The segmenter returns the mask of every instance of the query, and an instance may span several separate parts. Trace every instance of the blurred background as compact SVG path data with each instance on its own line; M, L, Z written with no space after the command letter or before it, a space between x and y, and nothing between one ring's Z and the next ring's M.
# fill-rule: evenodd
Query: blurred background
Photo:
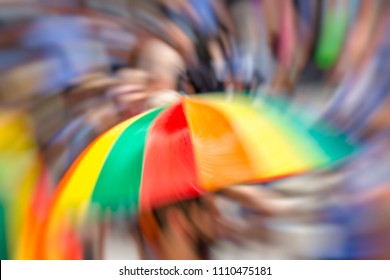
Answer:
M206 259L390 259L390 62L390 1L384 0L76 0L0 0L0 259L47 258L32 255L23 257L20 252L22 246L40 246L39 242L33 242L28 238L39 238L39 229L61 178L84 149L102 134L121 122L152 108L173 102L181 96L194 96L217 91L230 100L240 94L252 99L270 96L287 98L289 110L294 110L296 104L306 109L313 121L325 120L339 126L352 139L364 143L361 153L341 167L313 172L250 187L244 200L217 195L214 202L219 212L220 228L212 243L207 245ZM157 259L147 233L151 226L135 220L118 218L107 220L104 226L88 225L83 254L74 258L123 259ZM208 222L199 217L200 224ZM179 253L172 258L182 258Z

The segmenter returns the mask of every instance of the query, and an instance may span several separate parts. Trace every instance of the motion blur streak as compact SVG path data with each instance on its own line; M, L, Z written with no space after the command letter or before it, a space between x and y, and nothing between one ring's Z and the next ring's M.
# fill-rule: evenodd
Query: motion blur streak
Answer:
M390 0L25 0L0 0L0 259L200 259L390 259ZM326 142L300 142L291 119L289 133L277 134L276 123L265 120L257 125L246 123L247 111L224 109L234 122L228 123L222 113L216 113L211 109L190 109L190 105L199 101L212 92L227 103L236 104L243 99L265 115L264 101L279 107L279 112L266 116L275 121L279 115L290 116L300 115L307 126L307 135L314 137L316 124L325 124L326 137L340 139L336 131L342 131L346 143L359 143L359 152L339 163L285 178L279 171L312 158L337 154L343 144L336 142L327 155L313 152ZM61 197L61 186L87 148L105 138L105 153L117 153L105 168L104 192L92 194L92 187L85 182L96 181L107 155L97 154L87 160L96 169L84 164L66 198ZM140 137L131 141L113 139L111 128L126 130L124 125L144 118L128 119L155 108L180 103L184 95L184 105L162 112L163 118L149 130L138 123L126 133ZM113 192L121 178L113 174L121 159L130 155L138 159L123 175L121 197L117 198ZM233 157L226 143L233 145L231 131L240 131L249 130L234 138L242 152L241 158ZM275 180L248 184L249 179L264 178L270 167L275 168ZM156 201L168 196L165 190L176 188L174 204ZM93 201L97 195L111 205L103 211ZM151 210L138 204L142 199L162 206ZM56 201L61 201L61 220L54 220L56 208ZM209 189L220 191L203 195L201 183L206 181ZM179 189L185 185L192 189L190 200ZM214 142L201 141L206 133L218 136ZM130 182L139 186L148 185L147 191L130 189ZM55 224L58 236L50 236L46 228ZM180 144L186 145L185 154L175 157L175 151L182 151ZM253 164L264 154L270 161ZM242 178L240 185L224 178ZM200 123L208 125L208 130L196 128ZM154 138L145 144L149 132ZM215 183L234 185L223 188ZM184 134L171 134L182 128ZM144 174L160 174L152 178ZM144 158L152 159L145 165ZM257 128L264 134L255 134ZM236 160L237 166L228 165Z

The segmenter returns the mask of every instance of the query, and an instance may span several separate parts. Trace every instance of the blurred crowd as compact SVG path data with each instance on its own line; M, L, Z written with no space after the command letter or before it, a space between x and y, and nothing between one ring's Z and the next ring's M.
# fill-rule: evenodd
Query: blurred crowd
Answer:
M201 258L390 259L390 99L390 2L384 0L151 0L0 0L0 258L8 258L6 236L16 239L18 232L8 232L4 225L11 211L20 213L20 219L11 222L21 224L27 208L19 209L28 193L38 192L31 208L45 209L45 197L50 197L64 173L85 148L100 135L118 123L152 108L172 103L181 96L217 92L231 100L240 93L255 98L273 95L288 98L292 104L310 102L307 109L316 113L316 118L335 123L365 145L364 151L345 166L259 186L243 186L236 192L234 188L212 198L212 202L201 200L160 210L157 222L142 216L137 227L124 229L132 238L140 258ZM185 250L188 241L174 224L182 211L189 212L196 224L184 223L196 235L197 251ZM102 245L87 257L105 258ZM111 225L118 230L123 225ZM91 229L91 243L95 241Z

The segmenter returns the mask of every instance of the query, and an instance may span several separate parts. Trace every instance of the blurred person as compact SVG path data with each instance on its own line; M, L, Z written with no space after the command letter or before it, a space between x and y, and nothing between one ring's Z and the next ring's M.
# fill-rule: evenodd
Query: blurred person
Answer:
M217 236L217 230L215 225L215 221L218 213L212 203L212 197L202 197L176 203L160 208L152 212L141 215L140 222L140 226L143 233L146 234L146 255L152 259L180 259L184 260L209 259L208 246L214 242Z
M172 103L178 100L181 95L175 90L169 89L168 83L166 79L160 80L157 78L152 78L152 73L148 73L147 71L140 69L124 68L115 75L118 80L118 83L107 91L107 97L115 103L119 114L122 120L124 120L139 114L153 108L162 106L168 103ZM171 77L170 74L165 72L164 74ZM174 77L170 81L174 82ZM173 87L173 83L169 85Z
M390 107L390 102L388 99L372 116L362 132L362 139L365 143L365 149L355 158L340 170L342 177L338 192L339 198L324 216L328 222L337 223L342 230L345 240L340 254L336 256L332 256L329 258L346 259L390 259L390 210L389 206L390 198L390 120L388 116L388 111Z
M257 13L256 8L260 8L254 5L253 1L246 1L228 1L230 12L235 23L236 32L235 33L235 50L232 55L233 57L233 78L236 82L235 88L240 92L248 88L248 86L254 77L254 73L256 68L256 53L258 50L260 31L259 33L260 24L256 21L259 16Z
M188 18L185 18L181 9L176 7L175 1L146 1L142 9L135 10L136 21L138 25L138 42L135 46L130 57L133 67L138 54L139 54L143 47L144 43L152 39L160 40L172 47L184 60L188 64L194 64L196 61L196 55L194 45L194 41L191 35L191 28L185 24L184 26L177 25L176 17L180 17L186 23Z
M308 69L308 64L312 64L311 57L314 48L316 43L316 33L318 26L319 11L319 7L320 3L317 1L312 1L298 0L296 2L297 24L297 48L296 52L294 73L292 74L294 79L296 83L300 82L312 73L307 73L312 71Z
M187 65L185 59L176 49L160 39L147 37L139 43L139 48L133 56L137 70L146 73L145 79L142 81L143 88L134 94L128 95L121 97L126 99L130 102L134 101L136 106L143 108L142 111L161 106L167 103L175 102L181 96L178 92L179 86L183 89L187 91L187 87L191 85L188 82L182 83L182 78L186 76Z
M293 1L280 1L261 1L260 5L262 13L264 29L256 37L261 36L262 41L261 58L267 57L268 65L272 65L272 60L275 60L271 73L266 74L269 85L267 90L275 94L291 94L295 85L296 79L298 76L297 69L301 68L302 63L299 63L299 51L298 26L299 22L296 8Z
M354 68L363 57L363 55L368 49L370 40L372 40L375 33L375 29L378 24L378 20L380 19L380 12L382 4L382 1L377 1L373 2L367 1L362 1L359 6L357 15L353 23L350 27L350 31L347 35L347 38L340 57L337 62L333 71L331 80L335 83L344 77L347 73L349 71Z
M387 9L383 9L375 34L369 43L368 48L354 70L349 73L337 88L329 103L325 107L323 118L332 120L347 130L351 135L351 137L359 138L370 117L381 105L388 98L390 91L390 84L387 78L388 68L388 61L390 57L389 50L389 40L386 35L390 27L389 7L387 5Z
M344 212L343 223L346 235L345 253L341 258L354 259L390 259L390 241L388 237L390 233L390 210L388 206L390 201L390 168L389 151L385 156L374 153L364 155L360 162L355 162L346 173L344 196L342 203L345 203L344 210L340 215ZM383 153L383 151L378 152Z
M255 53L254 62L254 77L251 77L252 81L254 81L254 88L251 90L257 94L263 94L271 90L272 83L274 79L276 62L276 58L273 53L271 38L269 31L269 22L267 22L270 13L269 9L265 9L269 6L265 1L260 0L256 1L252 1L252 7L251 7L254 19L253 22L257 27L257 34L253 34L254 38L250 40L257 40L257 49Z
M193 29L193 22L200 22L200 19L196 13L189 4L188 0L157 0L157 4L165 17L170 20L174 24L178 26L191 40L195 40L195 35Z
M194 64L188 65L188 71L187 75L190 82L196 93L203 93L208 92L223 91L225 77L228 69L226 62L231 46L229 39L235 28L224 1L203 1L195 1L187 0L187 4L197 17L191 19L194 37L193 41L196 52L196 60Z
M21 44L22 46L31 50L40 50L46 52L48 56L55 59L60 63L62 72L57 73L53 73L52 81L52 87L58 91L70 85L74 79L97 69L103 70L107 68L109 63L105 50L99 42L92 40L92 28L87 18L80 16L71 16L51 15L39 19L35 21L30 25L23 38Z
M193 10L195 15L196 15L194 24L196 28L200 33L208 38L212 38L218 36L222 28L224 30L229 33L233 33L235 31L235 27L233 23L232 24L232 19L224 1L212 0L187 0L188 3Z
M281 67L291 71L292 66L293 68L295 53L298 47L297 40L297 24L296 11L294 5L292 1L283 1L278 1L281 12L279 19L279 35L278 58Z
M140 48L137 56L136 57L136 67L148 73L149 74L153 90L176 90L180 73L185 72L185 63L178 51L162 40L155 38L149 38L140 42Z

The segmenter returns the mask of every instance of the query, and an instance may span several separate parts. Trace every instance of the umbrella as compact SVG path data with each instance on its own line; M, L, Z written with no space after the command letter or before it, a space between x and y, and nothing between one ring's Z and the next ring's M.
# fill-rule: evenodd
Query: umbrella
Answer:
M320 124L312 125L304 114L292 113L286 110L286 103L271 99L251 104L244 99L228 103L217 96L205 95L199 97L184 97L172 105L154 109L117 125L99 137L80 155L59 184L42 237L42 247L38 258L70 258L69 247L63 240L71 240L72 244L77 247L77 241L64 232L69 232L69 228L81 228L90 210L95 205L112 213L122 213L131 214L147 210L180 200L196 197L206 192L215 192L227 186L245 182L264 182L334 164L352 154L356 148L340 131L328 125Z

